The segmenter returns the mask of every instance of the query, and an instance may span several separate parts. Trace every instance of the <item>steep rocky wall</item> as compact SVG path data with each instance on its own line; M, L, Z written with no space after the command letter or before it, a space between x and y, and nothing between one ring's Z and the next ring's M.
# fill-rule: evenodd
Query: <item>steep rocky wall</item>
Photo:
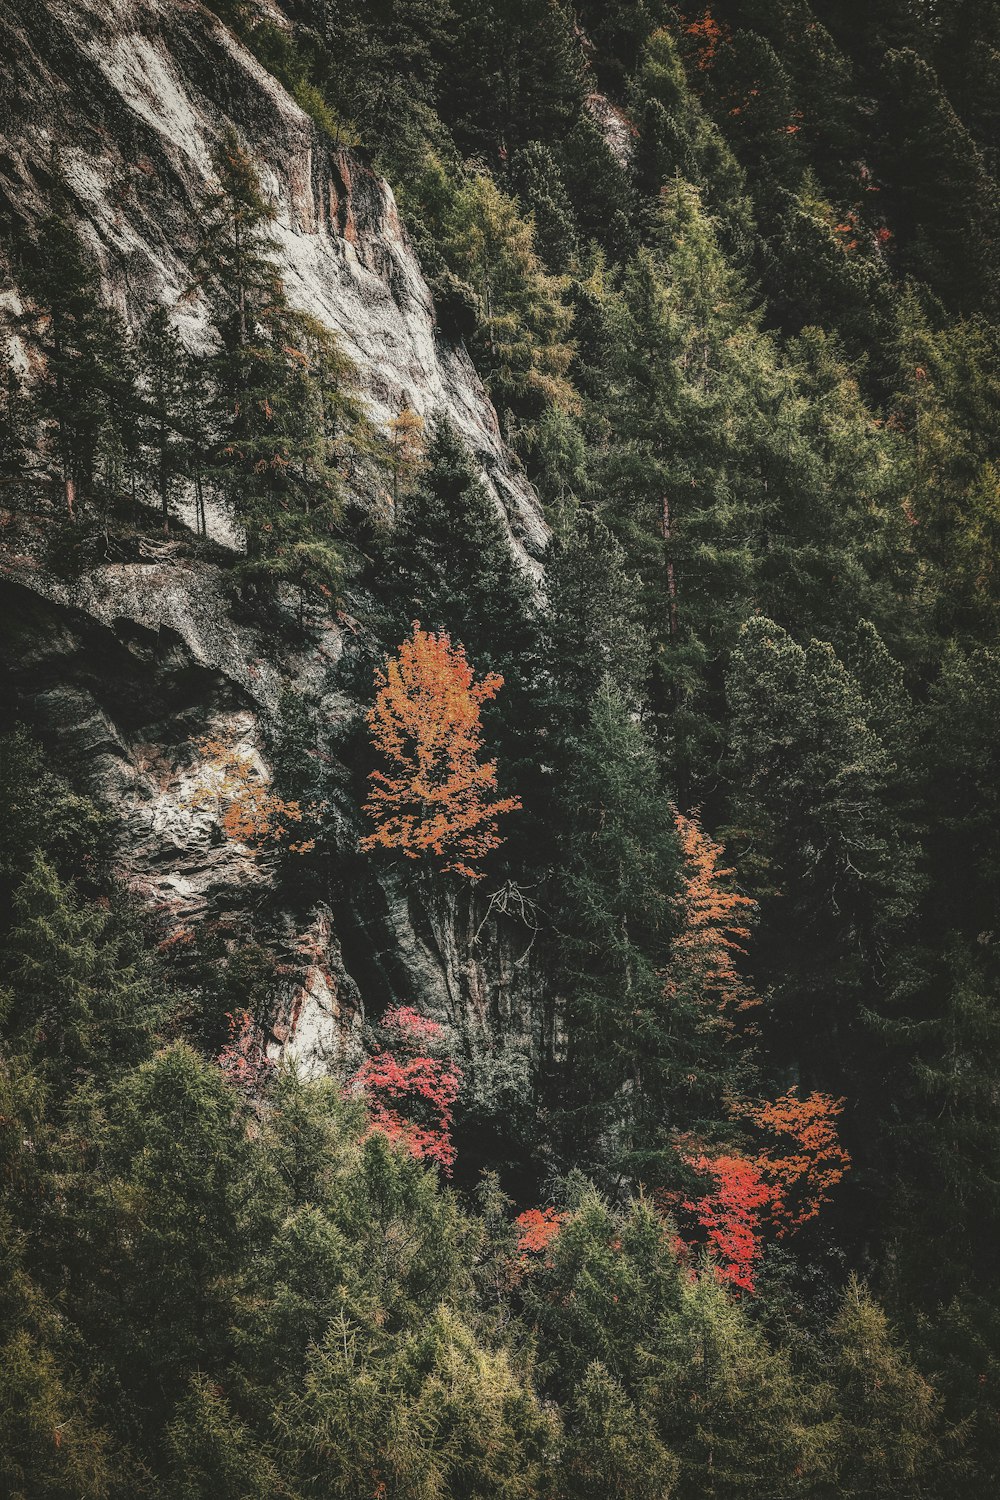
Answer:
M0 0L0 27L11 57L8 75L18 85L5 96L1 118L0 195L28 223L45 213L54 151L86 234L101 259L109 294L129 316L158 298L173 306L185 290L184 256L193 243L198 203L211 179L211 156L227 127L234 126L251 150L264 186L278 208L276 235L290 299L334 328L359 371L371 417L383 424L407 405L424 417L447 411L477 461L525 562L544 546L545 528L536 499L501 440L494 412L463 347L445 343L436 331L432 299L399 218L390 187L372 172L361 152L338 150L319 137L310 119L209 10L186 0ZM178 319L192 345L207 337L197 301L178 308Z
M265 745L284 682L300 688L330 718L356 714L340 682L341 630L337 623L313 621L305 636L262 629L233 614L224 549L187 540L146 539L134 555L95 567L69 582L51 571L40 535L25 524L8 527L0 544L0 691L76 767L83 782L118 815L122 871L175 932L226 910L258 911L288 977L273 1019L275 1051L286 1050L306 1072L327 1067L359 1023L370 988L380 1004L407 999L457 1026L480 1056L540 1054L552 1030L537 1001L538 982L519 924L488 914L488 898L477 897L444 921L432 919L390 869L332 909L321 893L309 911L282 912L276 905L273 861L222 837L216 809L192 796L204 771L198 744L215 735L250 754L266 777ZM3 104L0 191L12 212L30 224L46 211L52 151L56 151L84 231L99 257L109 295L130 318L157 297L172 305L182 291L198 202L210 178L212 149L228 124L239 129L279 210L277 237L291 299L329 323L356 364L371 416L381 423L407 405L427 417L444 411L463 433L527 569L536 571L546 532L536 499L500 439L496 417L464 349L444 342L435 327L433 303L387 187L358 154L319 143L310 120L211 14L191 0L0 0L0 18L18 88ZM194 346L209 336L198 304L184 303L178 313L184 335ZM218 542L239 545L219 512L212 527Z

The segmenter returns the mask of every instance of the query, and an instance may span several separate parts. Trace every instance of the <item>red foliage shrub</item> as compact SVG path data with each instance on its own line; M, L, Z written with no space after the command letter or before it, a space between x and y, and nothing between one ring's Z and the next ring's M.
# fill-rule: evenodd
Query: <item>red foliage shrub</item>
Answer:
M248 1011L244 1009L228 1014L229 1039L218 1055L217 1062L234 1084L248 1092L256 1092L266 1080L274 1066L267 1057L263 1033Z
M428 1046L439 1045L443 1037L443 1027L409 1007L393 1007L380 1023L390 1045L379 1049L359 1067L349 1086L366 1097L370 1116L370 1128L402 1143L414 1158L434 1162L449 1176L457 1154L450 1137L454 1106L461 1087L462 1073L451 1059L427 1055Z

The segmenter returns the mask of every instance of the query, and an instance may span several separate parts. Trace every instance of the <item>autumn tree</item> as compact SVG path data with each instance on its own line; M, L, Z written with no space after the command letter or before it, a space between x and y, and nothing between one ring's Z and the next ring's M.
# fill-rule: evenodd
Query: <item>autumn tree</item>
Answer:
M769 1213L780 1239L816 1217L829 1198L830 1190L840 1182L851 1166L851 1158L840 1142L836 1123L846 1101L815 1090L803 1098L794 1087L775 1100L741 1106L740 1113L763 1133L765 1141L753 1160L757 1168L773 1189Z
M732 1026L734 1016L760 1004L737 966L751 932L747 924L755 910L754 900L729 886L734 870L721 864L724 848L702 829L696 816L687 817L675 810L674 820L684 860L684 876L678 904L682 914L682 926L672 945L671 962L666 975L667 1000L676 1003L683 989L695 990L700 1003L715 1023Z
M316 803L305 805L295 799L285 799L270 787L259 759L248 750L215 737L208 737L197 746L205 762L189 802L194 808L211 805L227 838L255 850L280 848L292 853L306 853L314 847L316 839L300 836L298 831L305 820L313 821L321 809Z
M388 423L389 466L391 475L393 508L397 505L401 494L413 484L423 464L425 449L424 424L423 418L409 406L405 406Z
M228 1040L216 1059L219 1066L235 1085L253 1094L268 1077L273 1065L267 1055L264 1033L247 1009L241 1009L227 1014L228 1028Z
M403 1145L413 1158L435 1163L449 1176L457 1154L451 1139L452 1113L462 1082L462 1072L447 1055L441 1055L445 1039L443 1026L407 1006L396 1006L386 1013L380 1025L384 1040L356 1072L351 1082L352 1090L361 1094L368 1104L372 1129Z
M365 810L377 827L360 841L362 850L397 849L409 860L429 859L436 867L477 881L483 874L477 863L502 843L496 822L501 815L520 808L518 797L496 798L497 762L480 760L483 744L480 712L483 703L493 698L504 684L501 675L491 672L478 681L461 645L452 643L448 635L424 631L416 621L411 635L375 676L379 691L367 717L373 745L387 769L373 770Z
M711 1254L719 1279L737 1291L754 1292L754 1272L763 1252L763 1217L774 1195L757 1164L741 1154L732 1153L710 1157L704 1155L687 1158L687 1165L706 1178L709 1185L700 1196L682 1199L679 1205L682 1222L690 1222L696 1236L694 1243L703 1244Z

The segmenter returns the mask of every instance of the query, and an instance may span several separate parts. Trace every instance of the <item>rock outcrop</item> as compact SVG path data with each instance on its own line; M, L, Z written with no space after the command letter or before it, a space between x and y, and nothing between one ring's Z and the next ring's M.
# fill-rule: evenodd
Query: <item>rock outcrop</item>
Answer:
M338 149L318 133L311 120L212 13L192 0L38 0L30 5L0 0L0 22L18 86L3 108L0 194L16 215L31 223L46 211L54 156L73 199L80 223L103 267L108 293L127 316L159 299L171 306L192 346L207 336L198 302L185 302L185 256L193 241L198 204L212 178L212 154L229 126L244 139L279 213L275 231L290 299L331 327L358 368L370 415L381 424L407 406L426 418L445 411L472 452L524 558L537 556L547 535L537 501L502 442L494 412L464 348L442 340L436 331L433 302L387 184L373 173L363 153Z
M284 683L297 687L330 716L357 713L338 680L342 633L334 620L317 623L291 647L233 613L223 545L148 539L127 559L103 562L67 582L48 567L31 525L11 529L0 553L0 675L18 710L76 766L83 782L118 815L123 872L177 929L225 909L262 910L290 977L274 1018L274 1042L308 1072L329 1066L362 1016L365 991L374 982L381 1001L417 1001L490 1051L502 1032L520 1055L546 1045L520 929L479 899L444 944L391 873L351 911L276 912L269 859L222 837L214 810L192 794L201 773L198 746L211 735L241 747L266 771L265 745ZM18 88L3 108L0 192L12 214L30 225L46 211L54 153L111 297L128 319L157 299L173 306L183 291L198 204L211 177L212 150L228 125L240 131L279 210L276 234L290 299L332 327L356 365L371 418L382 424L407 406L428 418L444 412L465 438L525 567L536 572L546 533L538 503L501 439L495 415L465 350L439 336L432 299L387 186L362 156L320 139L310 119L212 14L192 0L0 0L0 19ZM192 347L209 337L198 303L180 301L177 320ZM239 545L219 511L212 526L216 544ZM353 935L346 959L339 940L347 927Z

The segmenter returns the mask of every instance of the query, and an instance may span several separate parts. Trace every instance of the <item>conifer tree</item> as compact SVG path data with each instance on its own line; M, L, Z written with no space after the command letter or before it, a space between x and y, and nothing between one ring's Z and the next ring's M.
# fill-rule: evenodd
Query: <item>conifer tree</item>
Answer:
M631 113L639 133L636 168L639 185L654 205L663 187L678 177L698 188L708 212L718 218L729 250L747 254L751 229L751 211L740 168L720 131L711 121L687 85L676 43L666 27L652 33L644 48L632 86Z
M94 905L81 902L41 854L37 854L14 898L15 923L8 937L6 977L12 995L6 1022L39 1060L42 1072L62 1094L89 1075L107 1078L112 1071L144 1056L161 1006L156 980L145 956L126 924Z
M891 216L906 269L929 284L959 312L981 306L996 309L995 259L1000 209L997 184L941 86L932 65L915 50L905 47L887 53L883 67L884 107L887 119L885 168Z
M423 467L412 489L400 498L396 521L378 563L380 590L392 610L387 629L394 641L416 616L430 630L445 631L464 646L482 670L501 672L507 684L523 695L533 666L535 628L532 589L524 566L515 558L508 526L473 469L467 449L452 424L443 418L432 427Z
M679 861L652 748L620 691L606 675L592 696L589 721L566 752L564 779L557 793L557 813L561 834L555 878L558 988L566 997L569 1046L566 1068L568 1089L564 1104L566 1127L576 1138L578 1154L585 1140L590 1153L619 1162L648 1146L645 1128L638 1123L647 1110L655 1114L662 1104L657 1072L664 1059L663 1029L670 1024L664 1012L659 971L666 959L671 931L670 901Z
M572 352L569 341L571 314L562 299L560 281L546 272L534 247L534 226L519 213L517 205L485 171L472 171L459 183L451 179L440 159L431 156L413 190L421 207L424 231L432 239L449 270L471 286L479 305L476 327L470 341L472 351L494 401L509 428L513 417L537 419L548 405L572 407L575 397L567 377Z
M679 1460L677 1500L700 1500L704 1495L729 1500L761 1493L809 1496L828 1478L831 1441L830 1412L821 1395L798 1379L784 1353L775 1350L707 1265L695 1278L682 1280L678 1313L660 1323L652 1342L655 1369L645 1393L645 1403L662 1440Z
M470 0L454 0L460 66L456 69L454 97L447 103L462 147L502 158L531 141L558 138L570 127L582 106L585 89L584 57L573 29L571 11L561 3L539 5L536 0L502 0L488 7L477 6Z
M132 393L120 390L124 334L119 320L103 306L98 271L75 229L66 186L57 176L51 211L39 225L34 240L24 251L24 281L32 303L19 322L45 364L41 378L33 385L33 409L41 426L47 463L56 478L67 517L74 520L79 505L92 499L104 449L114 436L123 394L132 399Z
M839 1092L866 1056L871 1043L859 1029L863 1013L906 1016L920 982L920 955L906 938L920 890L915 831L891 790L895 762L879 733L879 713L828 644L814 641L804 649L770 621L758 617L746 623L728 672L727 691L731 714L732 817L753 850L739 867L761 902L761 928L754 965L759 984L772 990L804 1079L821 1078Z
M192 287L206 296L221 345L210 358L216 426L212 474L246 535L246 575L251 581L286 580L300 589L300 616L306 594L333 594L339 586L343 561L337 536L340 511L340 484L334 457L337 443L350 436L354 416L342 387L348 369L331 335L318 321L290 309L275 257L270 229L277 212L263 196L252 162L235 135L229 135L216 160L218 184L204 203L201 232L192 264Z
M839 1417L834 1458L839 1494L861 1497L874 1491L889 1498L935 1493L939 1443L938 1425L939 1405L933 1390L896 1342L884 1313L856 1277L852 1276L844 1293L842 1304L832 1330L836 1352L833 1372Z
M147 404L147 465L159 503L164 531L169 528L171 492L179 467L178 438L185 363L183 347L166 309L161 306L154 309L143 327L139 342L140 365Z
M33 487L37 480L35 469L35 430L31 418L29 393L5 346L0 345L0 488L5 508L15 509L34 501ZM6 341L7 331L0 322L0 338Z

